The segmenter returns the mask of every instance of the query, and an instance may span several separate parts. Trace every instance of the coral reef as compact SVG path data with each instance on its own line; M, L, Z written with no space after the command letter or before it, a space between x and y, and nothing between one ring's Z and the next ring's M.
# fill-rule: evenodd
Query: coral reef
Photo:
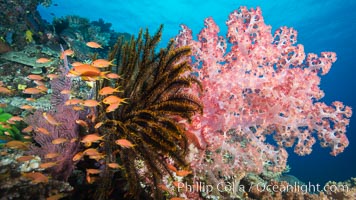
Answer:
M45 24L42 19L37 10L38 0L28 0L30 1L14 0L10 1L4 0L0 0L0 11L1 9L0 18L0 36L6 39L7 44L12 46L11 47L16 50L21 50L26 42L26 31L30 31L32 33L32 37L34 41L39 41L44 39Z

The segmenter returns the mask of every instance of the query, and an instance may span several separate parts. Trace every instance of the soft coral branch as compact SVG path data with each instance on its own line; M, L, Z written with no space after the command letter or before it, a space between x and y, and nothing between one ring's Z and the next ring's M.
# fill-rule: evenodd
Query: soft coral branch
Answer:
M263 168L275 171L282 171L285 167L288 156L284 148L293 146L296 153L300 155L310 154L316 140L314 134L318 137L323 147L331 147L331 155L336 155L344 150L348 143L345 133L352 112L350 107L345 106L340 102L334 102L332 107L317 101L325 95L319 87L320 76L329 72L331 66L336 60L336 54L332 52L322 52L320 56L313 54L305 55L303 45L297 43L297 31L292 28L282 27L276 30L274 35L271 34L271 27L265 25L260 8L248 10L245 6L231 13L227 21L228 31L226 38L218 35L219 28L211 17L205 20L205 26L198 35L198 41L193 40L192 31L186 26L182 25L182 30L176 38L177 45L182 46L188 45L192 48L194 72L202 83L203 91L200 97L204 106L204 114L193 117L192 124L188 125L187 131L198 138L199 146L209 152L209 156L192 163L196 169L205 167L209 158L215 161L208 166L218 169L229 169L229 173L238 170L242 172L250 171L261 172ZM267 135L272 135L278 146L268 143L266 139Z

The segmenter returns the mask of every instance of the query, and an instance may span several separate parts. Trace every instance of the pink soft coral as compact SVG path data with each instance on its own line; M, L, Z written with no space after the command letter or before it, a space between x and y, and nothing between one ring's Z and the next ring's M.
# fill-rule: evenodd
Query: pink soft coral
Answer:
M244 6L230 14L226 23L228 27L227 40L223 37L218 35L219 29L211 17L205 20L205 26L200 33L196 42L192 38L192 31L187 27L183 25L182 30L176 38L177 46L189 45L193 53L192 65L203 86L203 92L200 97L204 106L204 114L195 116L192 124L188 126L189 137L196 137L203 156L192 158L193 167L199 171L208 168L218 169L227 173L242 172L260 172L264 169L280 172L285 168L288 155L284 147L294 146L294 151L300 155L310 154L317 135L323 147L331 147L331 155L336 155L344 150L349 144L345 133L352 113L350 107L345 106L340 102L335 102L330 106L316 101L323 97L323 91L319 89L320 79L319 75L327 74L332 64L336 61L336 54L332 52L322 52L320 57L315 54L305 55L303 44L296 45L297 33L293 28L281 27L272 36L270 27L264 23L260 8L247 10ZM277 145L268 142L267 135L272 135Z

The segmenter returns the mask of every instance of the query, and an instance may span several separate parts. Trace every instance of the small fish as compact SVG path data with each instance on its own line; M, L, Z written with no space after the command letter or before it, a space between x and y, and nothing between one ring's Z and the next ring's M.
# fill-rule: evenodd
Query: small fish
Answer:
M25 143L21 141L15 140L13 140L8 142L4 145L9 148L16 149L26 150L28 149L28 145Z
M101 76L102 72L97 68L89 64L82 64L84 65L74 66L73 67L69 72L70 75L74 76L91 77L95 79L97 77Z
M26 110L31 110L35 109L33 106L29 105L23 105L19 108Z
M83 102L83 100L74 98L72 99L70 99L65 102L65 105L75 105L79 104Z
M96 42L90 41L91 42L87 42L86 44L88 47L95 48L103 48L101 45Z
M33 139L32 138L32 137L27 135L23 136L23 138L27 140Z
M71 90L70 90L64 89L66 90L63 90L59 93L62 94L67 94L65 95L70 94L71 94Z
M23 133L29 133L33 131L33 127L30 125L28 126L23 129L22 130Z
M94 128L97 129L103 125L103 122L97 122L99 123L95 124Z
M39 166L40 168L45 169L53 167L58 164L56 163L58 162L47 162L45 163L41 163Z
M26 98L25 100L27 101L34 102L37 100L33 98Z
M101 173L101 170L99 169L86 169L87 174L97 174Z
M117 163L109 163L107 164L109 168L116 169L122 168L122 166L121 166Z
M58 78L58 75L56 74L48 74L47 77L48 78L52 80Z
M116 144L124 148L131 148L135 146L129 141L130 140L125 139L119 139L115 141Z
M99 95L109 95L114 93L115 92L123 92L117 88L119 88L120 87L114 88L107 86L108 87L103 87L103 88L99 90Z
M19 116L13 116L7 120L8 123L12 122L23 121L23 118Z
M177 172L178 171L176 167L170 164L167 164L167 168L172 171L175 172Z
M13 92L11 90L5 87L0 86L0 95L1 93L4 94L10 94Z
M45 83L39 80L33 80L34 83L38 86L45 86ZM39 87L38 89L40 89Z
M7 105L6 103L0 103L0 108L4 108L8 106ZM1 92L0 91L0 93L1 93Z
M68 141L68 139L64 138L58 138L53 140L52 139L52 144L56 144L55 145L64 143Z
M82 106L73 106L72 109L76 111L84 110L84 107Z
M46 159L50 159L58 157L60 154L58 153L48 153L44 156Z
M99 105L99 102L95 100L91 99L87 99L89 100L84 100L82 103L83 106L88 107L95 107Z
M50 132L46 129L41 127L37 127L39 128L36 128L36 131L43 134L48 135L50 135Z
M40 89L36 88L27 88L23 90L23 93L26 94L37 94L42 93L44 92Z
M36 88L40 90L41 92L45 93L49 90L48 89L45 85L38 85Z
M35 74L31 74L27 76L28 79L33 80L39 80L39 81L44 79L44 77L40 75Z
M113 103L109 105L106 109L106 113L112 112L116 110L120 105L120 103Z
M182 170L180 170L176 172L176 175L179 176L184 177L192 173L192 171Z
M105 135L101 136L100 136L96 133L92 133L94 134L91 134L84 136L82 140L81 141L82 143L86 143L90 142L91 143L100 141L104 140Z
M31 172L27 173L22 173L22 177L23 176L32 180L31 182L34 183L48 183L49 179L48 177L43 174L39 172Z
M74 51L70 49L68 49L66 50L62 52L61 51L60 59L64 59L65 56L73 56L74 55Z
M120 77L118 74L114 73L108 73L107 75L106 73L106 78L111 79L119 79Z
M127 103L125 102L126 98L124 98L124 99L114 95L111 95L103 99L103 103L106 104L122 103Z
M56 126L60 125L62 123L57 122L53 116L45 112L42 114L45 119L46 119L49 124Z
M113 60L109 61L104 59L96 59L98 60L94 60L91 64L95 67L100 68L105 68L110 66L111 65L115 65L111 63L115 60Z
M35 158L34 156L20 156L22 157L18 157L16 160L19 162L25 162L31 160Z
M79 139L77 138L72 138L70 141L70 143L73 143L77 141Z
M78 161L78 160L82 159L83 155L84 156L83 152L78 152L77 155L76 153L72 159L74 161Z
M36 63L38 63L42 64L50 62L51 60L47 58L40 58L36 60Z
M87 127L86 128L88 127L88 123L83 120L77 119L79 120L74 121L77 122L75 123L83 127Z

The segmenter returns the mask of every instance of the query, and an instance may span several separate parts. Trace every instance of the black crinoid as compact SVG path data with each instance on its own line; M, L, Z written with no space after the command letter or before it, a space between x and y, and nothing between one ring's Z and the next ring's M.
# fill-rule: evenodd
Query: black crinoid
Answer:
M147 198L164 199L164 192L159 189L158 185L162 184L162 178L172 176L172 171L168 168L168 163L180 169L185 169L189 166L185 160L188 144L183 128L176 119L184 119L189 120L196 112L202 112L202 106L196 96L188 93L187 88L201 85L194 76L190 74L191 67L189 63L190 49L186 47L175 47L173 39L169 42L166 48L162 48L159 52L155 51L161 36L163 26L161 26L155 35L151 37L148 30L139 32L137 39L133 38L128 42L119 39L109 56L109 59L116 59L117 65L113 66L110 70L119 74L121 78L116 80L104 80L98 84L98 90L106 86L119 87L122 92L114 93L126 101L113 112L106 112L106 106L101 107L98 114L98 120L105 123L99 129L101 135L106 135L104 150L107 154L107 162L115 162L121 165L122 169L115 173L110 175L112 182L109 186L107 182L101 187L113 187L115 191L115 184L120 185L115 180L124 179L126 183L121 189L127 188L127 193L134 199L143 198L138 195L148 194ZM125 148L115 143L117 139L125 139L134 145L133 147ZM113 170L106 170L109 174Z

